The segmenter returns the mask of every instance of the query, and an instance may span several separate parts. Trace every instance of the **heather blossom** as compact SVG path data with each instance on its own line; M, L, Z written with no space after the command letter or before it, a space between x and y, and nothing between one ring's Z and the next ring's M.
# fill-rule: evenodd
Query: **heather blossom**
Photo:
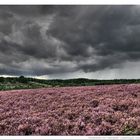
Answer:
M140 134L140 101L140 84L122 84L118 85L108 85L76 87L64 87L46 88L38 89L20 90L4 91L0 91L0 135L133 135Z

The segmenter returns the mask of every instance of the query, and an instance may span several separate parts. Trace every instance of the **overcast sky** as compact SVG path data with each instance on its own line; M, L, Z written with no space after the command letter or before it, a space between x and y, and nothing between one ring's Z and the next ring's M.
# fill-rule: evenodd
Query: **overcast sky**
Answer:
M19 76L19 75L30 76L35 76L43 78L78 78L82 77L89 78L107 79L122 78L140 78L140 6L97 6L92 6L0 6L0 75Z

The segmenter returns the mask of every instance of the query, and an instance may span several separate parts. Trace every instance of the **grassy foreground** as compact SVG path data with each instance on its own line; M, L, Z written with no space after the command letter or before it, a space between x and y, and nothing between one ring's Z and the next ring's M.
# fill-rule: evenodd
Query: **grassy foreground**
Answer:
M140 79L123 79L105 80L87 79L83 78L75 79L59 80L61 79L45 80L41 79L29 78L22 76L18 77L12 77L3 78L5 77L0 77L0 90L4 90L21 89L31 89L35 88L52 87L57 87L74 86L86 86L101 85L118 84L119 84L140 83Z

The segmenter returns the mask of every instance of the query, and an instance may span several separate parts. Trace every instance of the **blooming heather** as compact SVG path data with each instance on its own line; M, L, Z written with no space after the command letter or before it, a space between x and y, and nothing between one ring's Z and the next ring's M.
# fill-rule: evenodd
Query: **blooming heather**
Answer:
M49 88L35 89L23 90L1 91L0 94L0 135L136 135L140 134L140 84L126 84L122 85L109 85L95 86L73 87L63 87Z

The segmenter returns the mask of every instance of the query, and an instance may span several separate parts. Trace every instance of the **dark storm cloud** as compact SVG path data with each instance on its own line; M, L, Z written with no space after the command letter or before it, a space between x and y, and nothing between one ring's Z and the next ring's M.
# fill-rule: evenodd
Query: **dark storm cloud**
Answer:
M140 6L68 6L46 5L48 6L0 6L0 74L19 75L23 74L26 75L40 75L55 74L71 72L82 70L86 72L92 72L108 68L110 69L120 67L124 63L128 61L136 61L140 60L140 38L139 40L140 32Z
M101 70L105 68L115 67L127 60L132 61L138 60L140 57L138 57L140 54L140 48L139 46L140 42L139 38L140 32L140 20L139 18L140 14L139 7L131 6L83 6L76 8L79 10L73 14L69 14L72 16L63 16L61 15L56 17L56 21L52 23L50 28L49 33L53 36L59 39L65 43L64 49L67 53L71 55L71 59L76 60L79 55L83 57L91 57L90 51L87 51L89 47L93 48L95 51L95 55L100 56L100 59L96 58L97 64L88 64L78 65L80 70L80 68L86 71L92 71ZM66 11L69 12L71 11Z

